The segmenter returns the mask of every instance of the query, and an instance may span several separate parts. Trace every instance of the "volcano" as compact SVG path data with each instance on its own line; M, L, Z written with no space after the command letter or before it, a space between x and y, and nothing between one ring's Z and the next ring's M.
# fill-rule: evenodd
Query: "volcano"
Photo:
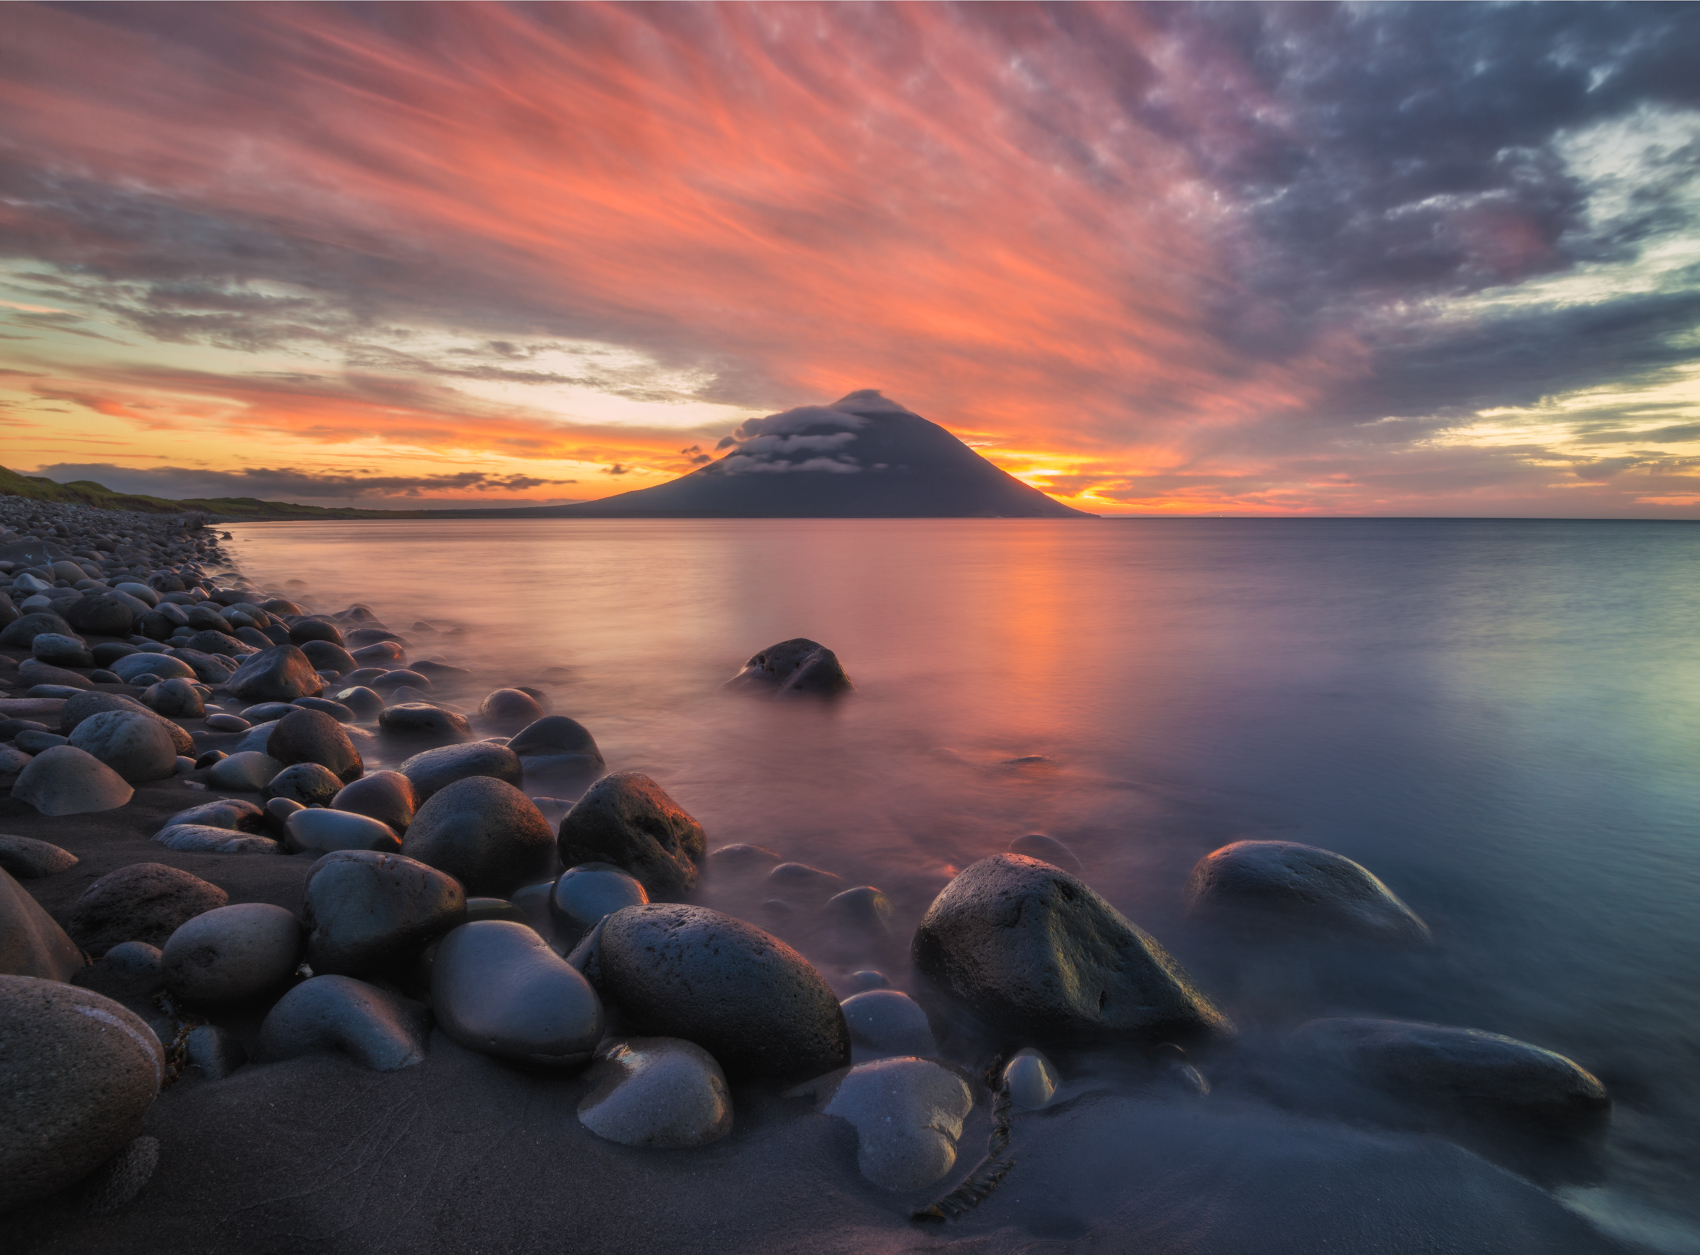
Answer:
M854 392L831 405L801 407L744 423L721 443L725 455L673 481L591 502L522 511L527 514L573 517L958 517L1085 518L1098 517L1066 506L999 469L944 429L870 389Z

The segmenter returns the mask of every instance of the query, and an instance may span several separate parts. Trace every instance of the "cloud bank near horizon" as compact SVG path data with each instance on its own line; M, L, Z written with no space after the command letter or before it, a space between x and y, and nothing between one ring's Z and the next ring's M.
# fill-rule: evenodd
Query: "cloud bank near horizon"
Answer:
M469 473L538 497L636 488L693 469L740 423L870 385L955 432L1005 468L1087 510L1700 515L1700 10L1690 6L587 6L102 6L12 8L0 80L0 417L11 459L239 477L255 462L301 474L297 495L361 474L417 484Z

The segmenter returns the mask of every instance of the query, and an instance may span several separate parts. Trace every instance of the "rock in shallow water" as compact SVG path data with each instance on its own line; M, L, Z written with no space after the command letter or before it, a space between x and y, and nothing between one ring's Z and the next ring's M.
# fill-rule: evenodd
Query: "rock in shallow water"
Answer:
M8 872L0 869L0 974L68 981L87 964L83 955L73 940Z
M708 1049L730 1076L764 1076L791 1080L843 1067L849 1060L849 1033L837 1001L823 977L798 953L760 928L703 907L653 904L626 908L611 915L600 929L593 966L586 969L607 999L616 1004L635 1030L647 1035L684 1038Z
M464 717L425 702L404 702L382 709L378 716L380 729L388 738L402 744L424 747L466 742L473 739L472 730ZM358 710L351 699L351 690L338 695L338 699Z
M11 790L11 796L32 806L45 816L99 812L117 808L129 802L135 791L117 773L85 751L66 744L52 747L34 756L19 774Z
M864 1064L844 1073L834 1088L827 1077L815 1091L818 1098L827 1097L821 1112L847 1120L858 1131L858 1167L869 1181L894 1191L918 1190L942 1180L954 1166L963 1123L973 1107L973 1095L963 1078L940 1064L917 1058L892 1058Z
M600 778L561 821L558 844L561 861L566 866L592 862L608 863L626 870L642 882L650 897L669 897L687 894L695 885L705 846L703 828L649 777L637 772L620 772Z
M597 1062L587 1077L595 1086L578 1106L579 1121L596 1136L622 1145L659 1149L687 1148L710 1144L729 1135L733 1122L732 1104L725 1077L715 1058L694 1043L678 1039L634 1037L609 1041L596 1051Z
M833 651L808 638L794 638L769 647L752 656L737 676L727 682L727 687L770 691L777 695L805 694L819 696L832 696L852 691L854 687Z
M970 1012L997 1039L1014 1043L1152 1042L1233 1031L1230 1025L1161 946L1076 878L1052 866L1020 855L1000 854L976 862L953 879L932 903L913 938L915 964L940 993Z
M97 958L122 942L141 941L154 946L162 946L175 930L194 916L227 904L227 892L189 873L157 863L145 862L121 867L93 882L72 907L67 932L86 952Z
M511 785L489 777L477 776L448 783L417 810L401 846L403 854L453 875L471 894L503 896L518 886L538 880L549 872L554 834L528 797Z
M344 785L363 775L362 760L343 725L329 714L316 710L297 707L281 716L269 736L265 747L266 753L285 765L312 763L325 767Z
M493 691L484 698L479 707L479 721L489 731L498 735L512 735L544 716L543 708L531 695L518 689L504 688Z
M0 1212L43 1198L78 1181L134 1138L164 1078L164 1050L148 1025L120 1004L97 993L56 981L0 974L0 1090L7 1098L0 1110Z
M1023 855L1051 864L1078 876L1082 869L1078 858L1069 847L1053 838L1040 834L1030 834L1014 838L1008 845L1009 852Z
M555 883L549 897L550 914L564 939L575 940L591 929L604 917L628 906L648 904L649 899L641 883L621 869L602 863L589 863L566 869Z
M290 978L300 960L303 940L300 922L286 908L264 903L243 903L214 909L188 920L173 933L162 949L162 971L169 990L189 1003L202 1005L240 1002L278 989Z
M603 1034L604 1016L600 999L583 975L550 949L547 943L527 924L484 918L454 928L438 943L431 970L431 1002L439 1027L458 1044L488 1054L563 1068L579 1068L588 1062Z
M248 656L228 678L226 685L237 698L251 702L271 700L288 702L299 696L317 696L322 692L323 683L309 659L295 645L278 645Z
M404 856L366 851L337 851L320 858L309 871L305 887L304 918L308 934L308 962L315 972L364 976L402 967L430 942L465 921L466 897L461 885L444 873Z
M1255 914L1284 916L1297 923L1400 945L1423 945L1432 940L1427 925L1367 869L1341 855L1312 846L1282 841L1239 841L1207 854L1193 869L1186 889L1190 912L1243 921Z
M840 1005L854 1045L876 1055L934 1056L937 1051L930 1025L923 1009L915 1001L899 991L888 989L877 989L852 995Z
M424 1061L431 1014L421 1005L347 976L321 974L295 987L273 1007L260 1028L260 1055L269 1062L320 1051L337 1051L376 1071L393 1071Z

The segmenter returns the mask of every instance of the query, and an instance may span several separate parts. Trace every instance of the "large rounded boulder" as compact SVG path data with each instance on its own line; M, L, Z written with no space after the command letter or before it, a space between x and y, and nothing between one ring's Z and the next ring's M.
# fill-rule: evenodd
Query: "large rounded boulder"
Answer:
M298 647L283 643L247 656L224 683L235 697L248 702L277 701L289 702L300 696L317 696L322 692L323 683L312 663Z
M303 916L307 932L307 961L315 972L359 976L396 970L411 961L425 946L466 919L466 895L460 883L443 872L404 856L367 850L341 850L324 855L311 866L306 880Z
M52 980L0 974L0 1091L6 1098L0 1105L0 1213L43 1198L79 1181L134 1138L164 1079L165 1057L158 1039L146 1023L119 1003L96 992Z
M0 868L0 974L67 981L87 965L82 952L60 926L8 872Z
M606 763L592 735L584 725L566 716L543 716L528 723L509 740L508 746L521 760L527 780L535 785L576 793L603 773ZM487 701L493 701L499 694L493 694Z
M520 759L508 746L486 741L479 741L459 745L443 746L423 751L410 757L402 763L400 771L410 781L416 798L422 803L454 781L475 777L490 777L517 787L522 783L523 775Z
M97 958L116 945L130 941L138 941L161 947L178 928L194 917L227 904L229 895L222 889L187 872L157 863L143 862L121 867L98 879L85 890L70 911L68 933L86 952Z
M242 1002L281 988L299 964L303 941L301 925L292 912L278 905L248 902L216 908L190 919L173 932L162 949L162 968L166 985L175 995L194 1005L212 1005Z
M707 908L676 904L629 906L607 917L596 940L594 957L586 969L607 999L619 1007L623 1025L642 1035L681 1038L707 1049L730 1077L751 1076L802 1080L849 1064L850 1036L836 997L820 973L792 948L757 927Z
M694 888L705 849L704 829L648 776L637 772L619 772L598 779L562 819L557 840L561 861L567 867L586 862L608 863L630 872L653 898L680 897Z
M1192 914L1243 923L1268 921L1276 916L1301 928L1343 933L1395 945L1426 945L1431 939L1427 925L1377 877L1354 861L1331 851L1293 842L1246 839L1220 848L1201 858L1192 871L1187 888L1188 907Z
M547 821L531 800L512 785L490 777L476 776L446 784L417 810L403 840L402 854L455 876L471 895L504 896L512 888L544 879L550 870L552 835Z
M371 773L347 785L337 793L331 804L334 809L356 813L378 820L398 832L403 832L411 823L419 802L410 780L400 772L386 770Z
M832 696L851 691L854 687L833 651L808 638L795 638L772 645L752 656L741 671L727 683L727 687L770 692L776 696L795 695Z
M1231 1031L1231 1026L1157 941L1129 921L1081 881L1055 867L1024 856L1005 853L986 858L965 869L941 891L924 916L913 940L914 963L939 993L969 1013L998 1040L1015 1045L1130 1042L1153 1043Z
M0 631L0 646L9 646L27 649L31 647L36 636L45 633L69 636L75 634L70 625L57 614L46 611L34 611L22 615Z
M561 1068L578 1068L588 1063L604 1031L604 1014L600 999L583 974L565 961L528 925L487 918L463 924L447 934L437 946L431 969L431 1002L438 1026L457 1043L483 1053Z
M125 805L134 795L134 789L117 773L85 751L65 743L51 747L31 758L19 773L11 788L10 798L31 805L42 814L55 816L106 811Z
M85 596L69 603L64 616L67 622L80 633L111 637L127 637L131 635L135 619L134 609L121 597L112 593L103 593L92 596Z
M331 715L315 709L297 708L281 717L271 731L264 752L286 766L303 763L317 764L329 770L345 785L363 775L363 761L343 725Z
M82 721L70 735L68 744L89 754L109 767L128 783L134 784L166 779L175 774L177 751L174 740L165 727L165 721L150 712L112 710L92 716Z

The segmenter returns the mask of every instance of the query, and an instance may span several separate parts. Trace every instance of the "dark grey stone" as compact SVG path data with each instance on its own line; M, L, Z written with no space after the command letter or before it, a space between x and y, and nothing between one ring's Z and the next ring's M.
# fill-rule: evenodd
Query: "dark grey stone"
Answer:
M128 941L141 941L154 946L161 946L177 928L195 916L227 904L227 892L187 872L156 863L146 862L121 867L93 882L72 907L67 932L91 956L98 957L117 944Z
M818 971L793 949L757 927L706 908L672 903L623 908L602 923L595 943L594 980L606 999L616 1004L632 1030L646 1035L683 1038L706 1048L731 1077L758 1076L792 1079L818 1075L849 1063L849 1034L836 998Z
M604 917L628 906L647 904L649 899L641 883L624 871L609 864L588 863L566 869L555 883L549 897L550 914L563 938L575 940L591 929Z
M152 683L141 695L141 702L161 716L172 718L199 718L205 715L204 703L200 694L186 677L176 677Z
M269 1062L321 1051L337 1051L376 1071L393 1071L424 1061L431 1015L423 1006L346 975L319 975L301 983L284 996L267 1015L260 1032L260 1056Z
M308 963L315 972L354 975L376 974L405 965L433 940L464 921L467 900L461 885L453 877L408 857L377 852L343 850L326 854L312 865L305 884L304 920L308 933Z
M914 962L938 992L973 1015L996 1039L1009 1044L1135 1043L1231 1032L1231 1026L1160 945L1075 877L1036 860L1007 852L978 861L954 878L931 904L913 939Z
M284 818L288 844L296 851L329 852L343 850L363 850L390 853L400 852L400 836L387 825L368 816L332 808L296 808L287 813Z
M378 716L380 729L389 738L398 742L422 747L466 742L473 739L472 729L464 717L425 702L406 702L382 709ZM338 696L347 704L350 695L346 692Z
M770 869L784 861L780 854L757 845L740 843L723 846L709 852L708 857L716 869L722 869L739 872Z
M135 791L118 774L90 754L66 744L52 747L34 756L17 776L10 793L12 800L26 802L43 814L54 815L89 813L114 809L128 803Z
M586 1078L594 1086L577 1107L580 1122L596 1136L622 1145L660 1149L678 1149L707 1145L728 1136L733 1124L732 1102L725 1076L716 1060L699 1046L686 1040L648 1037L609 1040L596 1050L596 1064Z
M176 771L177 748L162 719L148 711L111 710L93 715L81 721L69 735L69 743L104 763L129 783L135 784L170 778Z
M456 877L469 893L502 896L517 887L537 880L550 872L553 837L545 820L530 799L510 784L483 775L448 783L418 808L403 840L402 853Z
M165 1054L150 1026L119 1003L96 992L52 980L0 974L0 1024L5 1025L0 1054L0 1092L7 1096L0 1120L0 1213L43 1198L76 1183L135 1138L164 1078Z
M78 694L68 699L60 712L60 731L68 736L75 732L84 722L98 714L125 711L155 719L170 738L176 754L190 754L194 749L193 739L187 731L170 719L163 718L142 703L126 695L100 692L88 692Z
M386 770L371 773L347 785L336 795L331 804L334 809L353 812L374 818L400 833L406 831L419 804L411 781L400 772Z
M23 836L0 834L0 869L19 879L31 879L44 877L69 869L79 861L75 855L51 843Z
M68 981L87 964L76 943L7 871L0 869L0 974Z
M380 693L398 694L404 689L411 693L429 694L434 686L430 678L421 673L408 669L393 669L385 672L369 681L369 686Z
M752 656L738 675L728 682L728 687L771 691L776 695L805 694L819 696L832 696L852 691L854 687L833 651L807 638L794 638L769 647Z
M265 700L288 701L301 696L317 696L322 692L323 682L306 656L294 645L277 645L246 657L224 684L239 699L252 702Z
M384 708L384 699L373 689L360 685L355 685L338 691L335 696L336 701L352 711L357 719L365 720L377 716Z
M1339 932L1397 945L1425 945L1432 939L1427 925L1367 869L1342 855L1307 845L1281 841L1239 841L1212 852L1195 865L1187 885L1188 908L1194 914L1240 922L1264 923L1279 915L1297 926Z
M18 686L28 689L44 686L87 690L92 688L92 681L79 672L45 664L33 657L22 661L18 666L17 679Z
M304 806L328 806L343 786L343 782L328 768L315 762L301 762L287 767L268 781L263 791L267 798L281 798L296 802Z
M329 671L341 676L358 669L358 665L351 655L342 646L323 640L313 640L300 645L302 652L316 669L322 672Z
M111 637L129 637L136 617L133 609L123 598L111 593L101 593L94 596L85 596L69 602L64 618L78 632Z
M591 862L610 863L635 875L652 897L679 897L694 888L706 844L702 827L647 776L635 771L610 774L595 782L561 821L558 843L562 864L568 866Z
M875 989L853 995L840 1005L854 1046L873 1055L908 1055L930 1057L938 1052L928 1019L920 1005L903 993L890 989Z
M289 704L300 708L318 711L328 715L341 724L353 724L356 720L355 713L347 705L322 697L300 697Z
M0 631L0 646L9 646L30 649L35 636L42 633L52 633L62 635L74 635L74 629L58 614L46 611L34 611L20 616Z
M582 974L559 957L535 931L523 923L484 918L451 930L437 945L431 971L431 1002L439 1027L457 1043L483 1053L562 1068L579 1068L588 1062L605 1029L601 1000Z
M322 641L341 647L344 643L344 637L338 626L323 617L313 616L296 620L290 625L289 634L292 643L302 646L312 641Z
M13 739L15 746L25 754L36 755L56 746L68 744L68 738L61 735L43 730L30 729L18 732Z
M293 707L278 719L266 742L266 753L286 765L313 763L325 766L343 785L359 778L364 770L362 759L342 723L322 711Z
M234 854L254 854L277 855L284 853L283 847L274 839L263 836L244 834L221 828L185 824L168 826L156 833L152 840L168 849L181 852Z
M237 1036L228 1029L209 1024L205 1024L191 1030L185 1038L184 1049L186 1065L199 1071L208 1080L222 1079L247 1062L247 1053Z
M530 694L511 688L502 688L489 693L480 704L478 714L481 726L498 735L513 735L545 716L543 708Z
M486 741L477 741L464 744L439 747L423 751L408 758L401 766L401 772L410 782L420 804L454 781L476 777L487 777L503 781L518 788L522 781L522 769L519 757L506 746Z
M303 947L302 925L290 911L272 904L251 902L215 908L187 921L174 932L162 948L162 968L167 988L190 1004L213 1005L241 1002L280 989L293 973L300 960Z
M769 871L766 881L770 890L800 899L818 902L844 890L846 884L842 878L832 873L800 863L786 862L776 866Z
M54 633L38 633L31 644L31 655L41 662L52 666L87 669L97 665L93 654L80 637L62 635Z
M219 828L248 833L263 833L267 828L265 812L254 803L243 799L223 798L200 804L178 812L166 820L162 826L191 825Z

